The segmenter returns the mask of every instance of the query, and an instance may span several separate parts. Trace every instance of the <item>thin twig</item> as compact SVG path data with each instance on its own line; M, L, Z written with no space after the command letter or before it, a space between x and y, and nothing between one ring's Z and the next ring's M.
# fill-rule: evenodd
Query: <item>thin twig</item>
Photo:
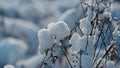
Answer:
M44 63L45 59L47 55L46 55L43 60L40 66L40 68L42 68L42 66Z
M106 51L105 53L96 66L96 68L98 68L98 67L102 61L103 58L107 55L108 55L109 51L112 49L115 44L115 43L110 42L112 43L108 46L110 46Z
M100 52L103 45L103 42L100 47L96 56L94 59L94 61L92 65L93 67L95 63Z
M82 2L80 2L82 9L84 16L85 18L86 16L85 11L83 7Z
M67 55L66 52L65 52L63 47L61 45L60 47L62 50L69 64L71 68L73 68L71 62L70 64L70 60L69 60Z
M87 33L87 40L85 50L87 53L88 42L88 38L89 40L88 35Z

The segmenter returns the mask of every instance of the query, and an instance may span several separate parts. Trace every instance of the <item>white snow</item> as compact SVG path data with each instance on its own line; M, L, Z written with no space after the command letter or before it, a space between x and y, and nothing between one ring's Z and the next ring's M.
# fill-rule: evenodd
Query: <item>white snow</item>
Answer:
M19 60L20 60L20 59L25 57L25 53L27 52L28 47L24 41L12 38L7 38L3 39L0 43L0 56L1 54L0 59L0 64L4 64L11 63L12 64Z
M79 52L81 47L80 46L79 42L81 37L80 36L78 33L74 33L71 38L70 41L70 42L72 45L70 49L76 53L78 53Z
M96 32L94 32L94 36L93 45L95 45L97 40L98 40L100 32L100 30L98 30L97 28L93 30ZM100 42L100 41L99 40L99 42Z
M99 48L98 47L96 51L96 55L99 54L98 55L96 58L98 59L102 57L104 54L105 50L103 49L100 50L100 53L99 50ZM99 53L100 54L97 53L99 52Z
M113 38L116 39L117 39L117 36L120 36L120 30L119 32L118 28L117 26L113 32Z
M74 8L72 9L67 10L65 13L63 13L59 19L60 20L61 20L65 21L68 25L71 30L75 25L75 21L76 23L81 17L80 11Z
M117 27L116 27L112 34L113 34L113 37L116 41L117 43L119 41L120 33L120 32Z
M105 5L103 3L99 3L99 12L103 12L105 9Z
M50 31L51 36L55 36L54 35L56 36L56 40L58 44L59 40L63 40L65 37L70 35L70 30L66 23L63 21L58 21L57 23L53 24L53 23L48 26L48 28Z
M110 19L111 21L112 17L110 12L104 12L105 16L103 16L107 19Z
M92 30L92 26L90 22L87 18L84 18L79 21L80 23L80 27L82 31L85 35L90 34Z
M56 43L56 45L53 50L54 50L54 56L57 56L58 58L55 63L55 64L51 63L52 59L52 57L49 58L51 59L48 59L51 54L51 51L49 51L46 58L45 57L45 61L48 65L48 68L69 68L69 63L68 63L64 54L61 48L56 46L59 45L64 45L66 53L72 65L74 65L73 60L79 60L74 63L76 63L76 67L74 68L80 68L79 65L80 67L79 59L75 59L78 57L79 58L80 57L79 53L81 52L79 51L84 51L84 54L81 55L82 68L92 68L93 58L94 48L93 44L94 45L99 37L98 36L100 32L98 29L99 29L99 24L100 26L105 22L102 22L105 18L113 23L110 23L109 23L112 31L113 37L115 42L110 43L112 44L116 44L117 52L118 55L120 55L120 29L119 31L120 25L118 25L119 22L115 21L113 22L112 17L119 17L118 20L120 19L120 12L119 3L116 3L112 4L112 8L111 9L109 8L113 0L0 0L0 68L11 68L39 68L39 67L45 56L45 51L50 48L53 47L53 44ZM105 38L104 42L108 45L112 39L111 40L111 36L109 33L109 29L107 33L105 33L108 24L105 24L104 27L103 31ZM109 56L108 59L103 59L100 65L101 66L105 64L105 60L107 62L104 68L114 68L114 65L115 61L113 61L109 60ZM92 27L91 21L95 21L92 19L94 18L97 11L95 10L99 10L98 13L98 27L96 22L94 25L93 32L92 29L93 25ZM80 27L83 33L82 35L77 26L76 31L74 33L74 29L70 35L71 28L75 27L75 22L80 22L79 28ZM100 52L97 58L94 66L99 62L105 51L103 47ZM99 51L99 47L102 41L101 37L97 45L98 47L96 51L97 52ZM1 21L4 20L5 27L4 25L3 27ZM38 47L38 50L39 54L36 54L36 51ZM41 27L46 27L42 30ZM64 41L63 42L62 44L60 40ZM45 68L45 65L43 65L43 68ZM119 62L117 65L120 66ZM3 15L3 19L2 20L2 15ZM81 7L81 3L82 1L82 5ZM92 31L92 35L90 35L91 33ZM70 44L72 44L71 48ZM95 2L97 1L98 3ZM67 38L69 37L70 39ZM86 48L87 45L87 50ZM109 45L108 48L110 47ZM74 56L72 55L75 54Z
M39 42L39 48L38 48L42 54L43 52L44 54L45 49L47 49L52 47L54 43L54 39L51 37L55 36L56 38L56 43L59 44L61 39L62 41L65 37L70 35L70 30L65 22L61 21L56 22L58 23L51 23L48 25L48 29L41 29L38 34Z
M70 44L71 42L72 46L70 49L74 52L77 53L81 50L85 51L86 52L91 56L93 55L94 50L93 41L94 37L92 36L88 36L88 37L85 35L81 37L80 36L79 34L75 33L71 36L73 37L70 39ZM85 50L86 48L86 44L87 46L87 51Z
M115 65L115 62L110 60L106 62L108 63L103 67L106 68L115 68L114 63Z
M112 34L113 34L113 37L116 42L116 45L118 50L117 51L119 55L120 53L120 49L119 51L120 47L119 45L120 45L119 39L120 41L120 30L119 32L118 27L116 27Z
M120 3L118 2L114 2L113 4L112 2L110 9L111 9L112 17L118 17L116 18L120 19L120 14L119 11L120 13L120 8L117 7L120 6Z
M5 65L4 68L16 68L14 66L9 64L10 65Z
M52 47L53 46L53 42L52 37L51 37L48 29L41 29L38 34L39 41L39 45L38 49L42 55L45 51L45 49L48 49Z
M98 20L103 20L104 18L104 14L102 13L98 15Z
M102 13L98 15L98 20L102 20L106 18L107 19L111 20L112 19L111 14L112 13L106 12Z
M84 36L80 38L79 44L81 49L85 51L86 51L85 48L86 50L86 46L87 44L87 53L91 56L92 56L94 51L93 40L94 37L92 36L88 36L88 39L86 35L84 35Z
M92 57L91 57L88 55L83 55L81 56L82 68L89 68L87 67L92 68L92 65L93 61Z
M114 1L115 0L104 0L105 3L110 3Z
M39 67L42 62L45 55L43 55L39 54L39 55L32 56L32 57L27 59L18 61L16 64L16 68L35 68Z
M60 20L61 20L65 21L68 25L71 30L75 25L75 22L77 22L86 15L84 13L86 12L87 6L83 6L82 6L78 3L76 7L68 10L61 15L59 19ZM81 8L83 7L83 9Z
M25 41L25 43L26 41L28 45L29 43L29 52L33 52L32 53L36 52L36 51L38 44L38 38L37 34L39 29L40 28L36 26L33 22L21 20L22 19L18 19L6 18L5 16L4 20L4 24L5 24L4 28L5 28L4 32L8 35L15 37L19 39L21 39Z
M99 66L100 68L102 66L103 68L104 63L105 65L106 59L103 59L102 60ZM97 59L96 65L97 63L98 65L98 63L101 59L102 58Z
M93 19L94 14L94 10L91 9L94 7L88 7L87 14L87 19L90 21L94 20Z

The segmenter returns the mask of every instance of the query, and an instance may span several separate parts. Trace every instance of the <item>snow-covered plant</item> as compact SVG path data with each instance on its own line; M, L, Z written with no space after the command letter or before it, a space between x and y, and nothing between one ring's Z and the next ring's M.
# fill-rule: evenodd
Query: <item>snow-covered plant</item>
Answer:
M39 40L39 48L38 48L42 54L43 53L46 52L44 51L53 47L53 44L54 46L56 42L56 45L60 45L60 43L63 39L64 41L64 38L70 35L70 31L67 25L67 24L62 21L58 21L57 23L50 23L47 28L48 29L41 29L38 34Z
M48 57L52 57L51 62L54 63L55 63L56 59L58 58L62 58L62 57L64 54L67 58L66 52L68 47L69 48L70 47L69 40L70 30L65 22L61 21L56 22L58 23L50 23L47 28L48 29L41 29L38 34L39 40L39 45L38 50L39 50L41 54L46 54L46 57L47 55L49 60L50 58Z
M111 3L114 1L112 0L81 0L79 4L80 6L77 6L77 8L69 10L68 13L66 11L64 16L63 14L61 18L60 16L60 21L59 21L55 23L50 23L46 29L41 29L38 34L39 41L39 45L38 50L40 53L45 55L45 57L40 65L40 68L47 66L50 68L56 67L69 68L110 68L117 67L120 60L120 44L119 42L120 38L120 34L119 21L115 18L112 17L111 10ZM68 64L64 65L63 64L64 62ZM62 60L66 59L67 61L67 62ZM80 9L78 9L78 7L82 8ZM83 13L82 14L80 13L79 12L79 11ZM77 14L78 12L78 16Z

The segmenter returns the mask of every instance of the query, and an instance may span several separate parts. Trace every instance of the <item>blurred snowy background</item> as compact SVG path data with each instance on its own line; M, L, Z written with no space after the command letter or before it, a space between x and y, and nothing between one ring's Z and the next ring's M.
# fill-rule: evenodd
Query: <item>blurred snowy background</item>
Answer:
M26 68L35 68L41 60L42 58L39 57L39 55L37 55L37 48L39 44L38 39L38 31L42 28L48 27L47 26L47 24L53 22L55 22L59 20L63 20L66 22L68 22L68 26L70 26L71 27L74 21L75 20L75 21L79 18L80 20L82 12L78 12L76 9L78 8L80 2L79 1L81 0L0 0L0 68L3 68L4 65L9 64L15 65L16 67L20 68L20 66L25 65L26 65ZM120 7L119 9L120 4L120 0L115 0L111 7L112 16L117 18L120 19ZM76 19L73 19L75 17L66 17L67 14L72 14L70 13L75 13L72 15L76 17ZM79 8L78 10L80 10ZM21 68L23 68L22 66ZM37 63L34 63L35 62Z

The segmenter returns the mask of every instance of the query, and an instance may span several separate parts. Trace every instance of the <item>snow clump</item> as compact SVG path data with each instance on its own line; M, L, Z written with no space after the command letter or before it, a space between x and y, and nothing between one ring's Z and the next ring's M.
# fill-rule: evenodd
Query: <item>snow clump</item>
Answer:
M66 23L62 21L58 21L57 23L50 23L47 28L48 29L41 29L38 34L39 40L39 44L38 51L39 49L42 54L46 51L44 50L51 48L55 42L56 43L59 44L61 39L62 41L65 37L70 35L70 30Z

